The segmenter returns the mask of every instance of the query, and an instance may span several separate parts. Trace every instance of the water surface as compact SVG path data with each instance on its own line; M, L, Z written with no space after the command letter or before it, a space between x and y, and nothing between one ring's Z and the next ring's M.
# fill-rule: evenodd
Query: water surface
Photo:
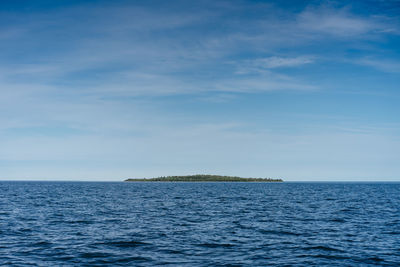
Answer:
M270 265L283 266L287 265L310 266L349 266L400 265L400 183L148 183L144 182L126 183L77 182L0 182L0 265L29 266L98 266L106 265L137 266L169 265L174 266L261 266Z

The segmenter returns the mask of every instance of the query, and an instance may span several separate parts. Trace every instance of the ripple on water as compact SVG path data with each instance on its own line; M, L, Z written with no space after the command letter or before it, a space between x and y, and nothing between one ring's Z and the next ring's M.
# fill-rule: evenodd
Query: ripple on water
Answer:
M149 243L140 241L132 240L130 241L111 241L107 242L97 243L95 244L98 245L113 246L123 248L130 248L142 246L146 246L150 245Z
M314 183L117 183L20 182L0 182L0 266L152 266L159 265L182 266L353 266L400 265L400 212L400 184Z
M224 243L200 243L202 244L197 244L197 246L208 248L231 248L236 246L234 244Z

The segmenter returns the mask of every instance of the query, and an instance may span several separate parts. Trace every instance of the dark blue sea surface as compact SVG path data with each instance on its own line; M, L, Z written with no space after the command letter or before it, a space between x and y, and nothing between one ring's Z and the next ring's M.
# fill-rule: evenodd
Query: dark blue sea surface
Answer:
M86 182L0 182L0 265L25 266L143 266L167 265L176 266L348 266L400 266L400 183L156 183L136 182L132 183Z

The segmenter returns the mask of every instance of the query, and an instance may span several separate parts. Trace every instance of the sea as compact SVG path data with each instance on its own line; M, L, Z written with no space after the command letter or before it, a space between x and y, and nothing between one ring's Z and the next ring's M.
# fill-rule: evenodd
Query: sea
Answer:
M400 183L303 183L181 182L49 182L2 181L0 185L0 266L400 266Z

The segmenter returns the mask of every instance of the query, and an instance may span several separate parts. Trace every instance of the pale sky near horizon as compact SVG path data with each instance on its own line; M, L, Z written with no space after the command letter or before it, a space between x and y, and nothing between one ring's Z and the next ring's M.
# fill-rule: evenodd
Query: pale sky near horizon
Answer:
M316 180L353 180L400 181L400 1L210 1L85 1L16 0L0 2L0 180L32 179L47 180L121 180L132 177L150 177L170 175L209 174L282 178L287 181Z

